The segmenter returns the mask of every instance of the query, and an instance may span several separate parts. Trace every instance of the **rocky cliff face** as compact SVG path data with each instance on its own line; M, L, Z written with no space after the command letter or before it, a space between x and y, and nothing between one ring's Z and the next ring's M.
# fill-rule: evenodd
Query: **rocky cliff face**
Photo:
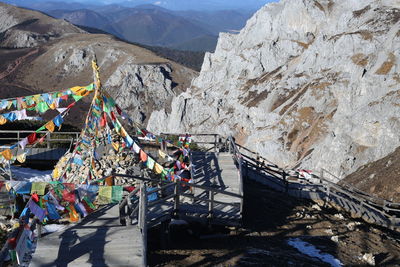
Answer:
M0 69L0 98L58 90L78 85L86 85L93 81L91 61L96 55L100 68L101 78L105 87L116 99L137 121L143 122L147 120L152 110L169 109L171 100L175 95L179 95L190 83L197 73L176 63L162 58L143 48L122 42L109 35L95 34L89 34L62 20L57 20L40 13L10 6L5 4L0 4ZM83 121L85 105L81 111L72 116L72 122L76 124Z
M208 132L212 129L224 135L233 134L238 142L250 147L283 167L302 167L317 171L324 168L341 177L354 171L360 166L383 157L400 145L399 135L400 127L400 76L399 72L400 44L400 0L365 1L349 0L318 0L304 1L282 0L278 3L268 4L256 13L238 35L221 34L215 54L207 54L200 74L188 91L173 100L171 113L163 110L152 113L148 126L156 131L175 131Z

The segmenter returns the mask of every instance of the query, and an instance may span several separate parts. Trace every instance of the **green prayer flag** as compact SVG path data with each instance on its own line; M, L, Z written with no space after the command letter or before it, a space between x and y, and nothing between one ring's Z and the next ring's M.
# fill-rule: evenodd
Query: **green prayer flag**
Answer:
M83 196L83 200L87 203L90 208L94 210L95 209L96 209L95 205L85 196L84 198Z
M40 196L39 201L39 206L43 209L44 208L42 196L41 198Z
M49 108L48 104L46 102L42 101L43 102L39 102L37 105L37 110L41 113L42 113L46 112Z
M112 186L112 203L117 203L122 200L122 196L123 190L122 186Z
M93 91L94 89L94 84L91 84L85 87L85 89L89 91Z
M35 193L39 195L43 195L45 194L45 190L47 183L43 182L33 182L32 185L31 190L31 194Z
M43 126L41 127L37 130L35 131L38 132L45 130L46 128L47 127Z
M82 96L76 95L72 95L72 96L76 102L80 100L80 99L84 97Z
M154 167L155 161L150 157L148 157L146 164L148 169L152 170Z
M100 186L99 189L98 199L97 203L101 205L102 204L107 204L111 203L112 197L112 187L110 186Z
M107 99L108 102L110 107L115 107L116 105L114 99L110 97L110 98Z
M108 105L104 104L106 105L103 105L103 111L107 113L110 113L110 109L109 109Z

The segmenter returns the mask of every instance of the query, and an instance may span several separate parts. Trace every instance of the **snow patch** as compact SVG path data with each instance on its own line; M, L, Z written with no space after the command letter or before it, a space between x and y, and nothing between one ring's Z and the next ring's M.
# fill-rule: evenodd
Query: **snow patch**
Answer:
M67 225L55 224L47 224L49 225L45 225L42 229L42 233L49 233L60 232L66 229L67 227Z
M14 166L12 166L11 169L13 179L17 180L33 182L47 182L51 181L52 175L52 171L50 170L42 171L33 169Z
M301 239L297 238L291 238L293 239L289 239L288 244L293 247L300 251L302 253L309 256L314 258L318 258L320 260L329 264L334 267L340 267L344 265L337 259L331 255L326 253L323 253L318 249L311 244L303 241Z

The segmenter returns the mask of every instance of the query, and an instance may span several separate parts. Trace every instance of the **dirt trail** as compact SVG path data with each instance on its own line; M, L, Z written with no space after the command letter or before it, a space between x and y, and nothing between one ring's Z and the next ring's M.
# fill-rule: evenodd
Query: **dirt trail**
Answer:
M32 55L37 54L39 51L39 49L36 49L29 52L25 55L18 58L13 62L9 64L6 70L0 73L0 80L1 80L13 73L26 59Z

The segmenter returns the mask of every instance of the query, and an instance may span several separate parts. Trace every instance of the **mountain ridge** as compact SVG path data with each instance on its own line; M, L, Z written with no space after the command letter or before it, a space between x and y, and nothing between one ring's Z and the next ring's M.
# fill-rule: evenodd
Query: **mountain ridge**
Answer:
M139 122L147 121L151 110L168 106L173 96L186 89L196 72L174 62L160 57L145 48L123 42L110 35L98 34L90 34L62 20L57 20L39 12L19 8L0 3L0 33L4 38L0 38L0 57L4 60L0 61L0 97L20 95L28 95L68 88L78 85L86 85L92 82L91 59L97 58L101 71L101 77L103 84L127 112ZM82 115L87 107L88 103L83 103L69 118L69 123L79 127L83 121ZM38 27L47 24L50 28ZM52 38L42 38L48 34ZM26 40L25 36L31 36ZM42 31L39 35L38 30Z

